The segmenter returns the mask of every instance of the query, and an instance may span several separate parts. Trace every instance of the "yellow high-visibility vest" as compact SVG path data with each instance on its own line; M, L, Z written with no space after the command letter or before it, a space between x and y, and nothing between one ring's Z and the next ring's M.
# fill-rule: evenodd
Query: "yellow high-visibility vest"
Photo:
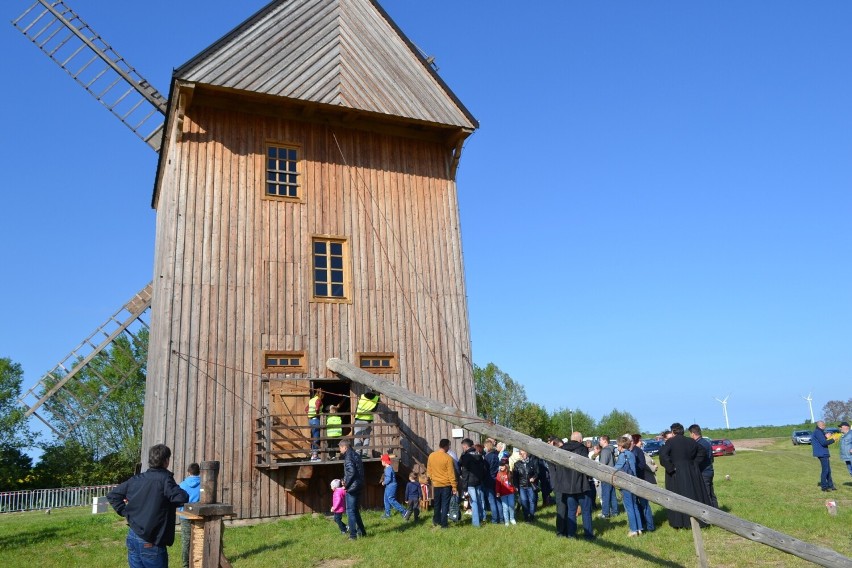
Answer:
M319 401L319 397L320 396L316 395L309 400L308 409L308 418L312 418L316 417L317 413L317 402Z
M362 394L359 399L356 411L355 420L373 421L373 411L377 405L380 397L377 394L374 399L369 398Z
M342 426L342 420L341 416L331 415L327 417L326 424L327 425L326 432L326 437L341 437L343 432Z

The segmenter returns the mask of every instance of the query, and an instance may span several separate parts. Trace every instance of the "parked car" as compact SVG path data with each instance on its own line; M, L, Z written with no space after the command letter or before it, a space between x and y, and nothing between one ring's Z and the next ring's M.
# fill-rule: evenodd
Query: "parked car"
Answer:
M733 443L728 439L715 439L711 441L711 445L713 456L731 455L735 455L735 448Z
M653 457L658 454L663 445L663 441L655 440L647 440L649 441L644 441L643 448L644 453Z
M811 432L807 430L794 430L791 437L793 445L807 444L811 444Z

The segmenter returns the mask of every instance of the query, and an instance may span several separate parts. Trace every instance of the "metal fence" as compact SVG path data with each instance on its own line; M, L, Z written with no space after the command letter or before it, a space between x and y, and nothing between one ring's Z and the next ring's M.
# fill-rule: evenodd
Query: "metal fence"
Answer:
M92 506L93 498L104 496L117 485L102 485L81 487L4 492L0 492L0 513L50 509L68 507Z

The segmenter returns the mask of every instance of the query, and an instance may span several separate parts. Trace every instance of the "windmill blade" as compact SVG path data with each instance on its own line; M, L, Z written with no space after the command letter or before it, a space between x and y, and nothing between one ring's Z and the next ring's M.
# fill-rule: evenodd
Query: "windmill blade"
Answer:
M85 22L62 1L53 2L38 0L11 23L124 124L158 153L161 146L163 125L168 101L154 88Z
M152 283L149 283L88 337L22 396L18 402L26 408L25 416L34 416L50 428L58 437L65 437L78 425L93 414L106 398L140 368L141 364L126 369L118 376L110 379L103 376L92 363L100 356L108 355L111 350L124 348L117 338L124 336L135 341L134 324L136 329L149 327L144 317L151 305ZM81 399L74 394L72 381L85 371L87 381L87 398ZM38 413L42 406L50 418Z

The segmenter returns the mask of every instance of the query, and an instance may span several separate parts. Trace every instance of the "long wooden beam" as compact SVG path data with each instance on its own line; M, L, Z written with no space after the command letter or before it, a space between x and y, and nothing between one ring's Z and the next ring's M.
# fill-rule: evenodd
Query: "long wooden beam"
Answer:
M682 496L592 460L550 445L542 441L461 411L452 407L417 394L341 360L334 358L327 360L327 367L332 371L398 402L440 418L471 431L507 442L549 462L558 464L594 477L661 505L666 508L689 515L709 524L715 525L745 538L780 550L822 566L852 568L852 560L833 550L812 544Z

